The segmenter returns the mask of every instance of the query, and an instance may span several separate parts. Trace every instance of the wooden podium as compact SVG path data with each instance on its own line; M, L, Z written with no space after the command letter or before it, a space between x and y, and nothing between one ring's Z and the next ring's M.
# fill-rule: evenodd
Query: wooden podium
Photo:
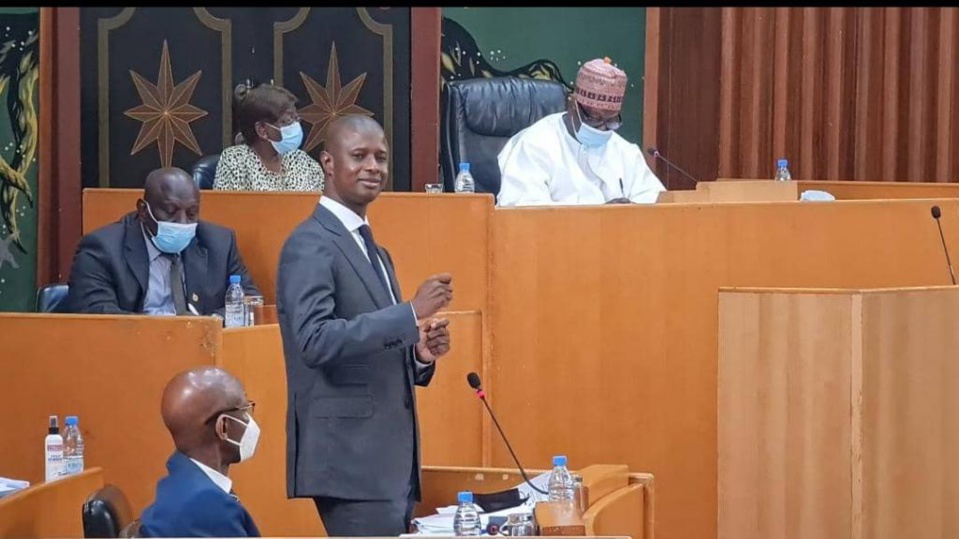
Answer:
M934 287L872 290L825 290L721 289L719 301L718 440L718 538L842 538L959 537L959 383L959 287Z

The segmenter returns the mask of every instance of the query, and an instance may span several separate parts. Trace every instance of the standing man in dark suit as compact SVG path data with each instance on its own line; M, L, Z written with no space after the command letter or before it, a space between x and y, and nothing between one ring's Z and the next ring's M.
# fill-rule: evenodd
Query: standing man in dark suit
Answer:
M81 239L71 268L68 303L72 312L93 314L222 315L230 275L240 275L245 294L260 295L249 274L238 251L234 231L199 219L200 207L199 190L190 175L178 168L164 168L152 171L146 179L143 198L137 200L135 212L128 213L116 222L93 231Z
M251 516L242 506L232 489L232 482L228 476L230 465L246 460L254 454L258 442L260 429L253 418L254 403L247 399L241 382L224 370L216 367L200 367L176 375L165 387L161 402L161 416L175 443L176 450L167 462L168 475L157 483L155 501L142 512L139 535L145 537L259 537L260 533Z
M292 232L282 250L279 264L277 307L284 348L288 390L287 453L288 497L312 497L329 536L394 536L407 532L415 501L420 500L420 456L414 385L428 385L435 371L435 360L449 350L448 320L430 318L453 299L450 274L429 276L410 302L402 302L390 253L375 244L367 218L367 206L378 197L387 179L389 151L383 130L376 121L364 116L339 117L329 128L320 160L326 176L324 195L312 215Z

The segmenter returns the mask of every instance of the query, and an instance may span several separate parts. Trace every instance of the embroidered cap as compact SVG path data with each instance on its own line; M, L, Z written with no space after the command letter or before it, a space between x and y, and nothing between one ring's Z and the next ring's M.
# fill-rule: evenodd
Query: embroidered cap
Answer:
M617 111L621 109L627 83L627 77L625 72L613 65L609 57L601 59L594 59L584 64L578 72L575 84L574 97L581 105L595 109Z

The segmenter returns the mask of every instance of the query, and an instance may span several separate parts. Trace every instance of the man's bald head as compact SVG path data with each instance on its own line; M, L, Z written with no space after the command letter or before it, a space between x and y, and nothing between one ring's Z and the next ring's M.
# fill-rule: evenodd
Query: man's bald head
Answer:
M155 236L157 232L157 222L164 221L185 224L195 223L199 220L200 198L198 187L190 175L184 170L174 167L156 169L149 173L145 181L143 198L137 201L138 220Z
M331 153L333 148L340 148L347 137L348 134L355 133L369 133L371 134L385 136L383 129L378 122L371 117L363 115L346 115L344 116L339 116L328 126L325 138L325 148L330 149Z
M199 197L198 187L190 175L182 169L175 167L170 167L152 170L148 175L144 185L144 199L151 204L159 203L167 197L172 196L194 196Z
M164 423L171 434L177 448L181 451L188 454L207 445L213 445L219 442L209 421L219 412L238 408L244 405L246 401L243 386L237 379L225 370L215 367L199 367L176 375L165 387L161 402L161 413Z

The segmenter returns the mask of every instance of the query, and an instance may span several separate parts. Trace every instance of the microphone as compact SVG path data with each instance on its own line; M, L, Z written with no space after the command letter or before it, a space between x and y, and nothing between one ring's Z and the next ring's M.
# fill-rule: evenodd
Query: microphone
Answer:
M941 226L940 218L941 216L941 208L937 205L933 205L931 208L931 215L936 220L947 264L950 274L952 285L956 285L956 277L953 269Z
M674 169L692 181L695 185L699 183L699 180L698 180L662 155L655 147L648 147L646 150L649 155L655 159L660 159L670 167ZM667 183L668 181L668 174L667 176Z
M477 395L483 403L506 446L518 468L525 482L534 490L547 496L549 491L545 491L536 486L531 482L511 446L504 432L500 426L495 416L486 399L486 395L481 386L481 381L479 375L473 371L467 374L467 380L471 388L475 390Z

